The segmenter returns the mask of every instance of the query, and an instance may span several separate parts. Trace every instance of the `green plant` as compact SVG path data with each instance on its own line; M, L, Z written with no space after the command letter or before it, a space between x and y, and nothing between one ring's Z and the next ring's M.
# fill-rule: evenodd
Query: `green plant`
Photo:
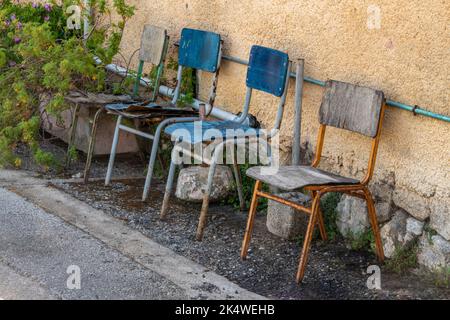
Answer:
M367 230L357 234L348 234L347 237L349 242L352 249L353 250L367 250L373 252L375 252L375 241L374 236L372 230Z
M386 267L390 270L399 274L401 274L412 268L417 267L417 261L418 245L417 241L408 246L402 247L396 249L392 258L386 261Z
M432 244L432 237L438 234L434 229L433 230L428 222L424 227L424 233L426 236L429 243Z
M247 210L250 206L251 200L252 199L255 182L255 180L247 176L246 171L253 165L247 164L239 165L240 174L242 181L242 186L245 204ZM231 205L236 209L240 207L240 203L238 197L234 194L229 197L222 202L224 204ZM258 211L266 210L268 203L268 198L258 198ZM269 191L269 187L265 184L263 184L263 191Z
M341 193L327 193L321 200L321 209L324 217L324 221L325 227L329 240L334 240L338 234L338 229L336 223L337 212L336 209L339 202L341 198Z
M196 82L195 71L191 68L183 68L182 77L181 90L181 94L179 99L177 103L181 107L188 105L193 103L195 96L196 86ZM175 71L178 69L178 63L170 56L167 66L168 69Z
M438 287L450 288L450 267L441 267L440 269L433 273L434 280L434 284Z
M67 155L70 161L76 161L78 158L78 153L75 146L71 145L68 151L68 154Z
M104 64L110 63L113 57L117 54L125 23L132 16L134 8L127 5L124 0L114 0L112 6L104 0L91 0L90 5L94 13L91 17L92 28L87 39L83 39L80 30L69 30L66 25L66 8L70 5L83 5L81 0L65 0L58 4L54 0L44 4L32 4L5 0L0 3L0 153L0 166L13 163L16 165L20 163L14 155L13 150L18 143L26 143L33 152L35 161L45 168L56 163L51 154L42 151L39 147L39 131L42 114L47 113L56 117L61 122L61 113L69 107L63 98L70 90L103 91L106 87L106 75ZM49 97L46 107L39 109L43 97ZM111 22L113 13L119 14L118 22ZM98 65L94 59L95 55L103 61Z

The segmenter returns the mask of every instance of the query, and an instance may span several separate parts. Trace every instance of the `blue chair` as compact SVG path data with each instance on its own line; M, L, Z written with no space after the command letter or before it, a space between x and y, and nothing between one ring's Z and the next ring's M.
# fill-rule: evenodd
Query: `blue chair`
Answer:
M240 117L234 121L200 121L174 124L167 127L164 132L171 135L173 141L180 142L185 145L194 145L198 143L211 143L219 138L223 139L213 147L213 155L208 164L210 165L207 186L205 192L196 236L197 240L201 241L206 221L210 195L216 167L225 144L230 144L234 147L240 141L251 138L258 138L261 134L270 138L276 134L281 124L288 85L291 64L287 54L273 49L254 45L251 50L246 82L247 89L244 107ZM245 124L249 109L253 90L257 90L265 92L280 98L280 101L274 127L267 135L265 130L252 128ZM161 219L166 218L170 197L172 190L176 164L177 152L188 152L186 148L180 147L180 144L176 144L172 152L172 158L163 202L161 210ZM238 191L242 210L244 207L244 201L242 192L238 181ZM236 177L238 169L235 157L233 155L233 165ZM215 134L211 135L209 129L214 129Z
M177 106L177 102L181 95L182 76L184 68L192 68L214 74L209 98L207 103L209 110L212 110L216 94L217 82L220 67L221 53L221 47L222 47L220 35L210 32L185 28L182 30L178 60L177 85L173 92L173 98L171 102L167 103L159 103L155 102L159 86L159 80L156 81L154 92L154 101L148 104L132 104L134 105L115 104L107 106L108 111L118 115L105 183L108 186L111 182L111 178L119 136L119 131L123 130L139 136L153 141L142 200L144 201L147 199L160 139L162 129L169 124L188 121L194 121L199 119L198 112L192 108L184 109ZM123 117L134 119L152 119L150 118L165 119L159 123L154 135L137 130L121 124Z

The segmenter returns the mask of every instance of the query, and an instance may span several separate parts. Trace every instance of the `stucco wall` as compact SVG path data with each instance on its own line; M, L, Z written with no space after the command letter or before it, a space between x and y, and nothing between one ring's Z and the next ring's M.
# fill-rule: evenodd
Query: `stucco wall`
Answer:
M138 46L143 23L153 24L167 28L173 41L178 39L181 28L192 27L215 31L223 35L225 54L247 59L251 45L259 44L287 51L292 59L304 58L306 62L305 75L323 80L330 78L369 86L383 90L388 98L448 115L450 100L450 2L445 0L374 0L370 1L302 0L247 0L243 1L231 0L130 0L137 8L136 15L127 26L122 46L125 55L130 55ZM438 230L443 222L449 230L450 184L449 174L450 162L450 124L388 107L383 130L374 180L381 180L394 186L394 202L422 220L435 215L434 223ZM366 167L369 145L366 138L331 129L327 133L325 149L326 165L341 173L361 176ZM224 61L219 81L217 105L237 113L241 108L245 91L245 67ZM318 123L316 118L323 90L318 86L306 84L304 90L302 141L315 145ZM276 106L271 98L257 93L251 111L266 126L271 126L276 113ZM293 121L293 80L291 86L282 130L283 150L289 152L292 139ZM381 29L371 29L367 27L368 6L373 4L381 8ZM450 238L450 230L445 238Z

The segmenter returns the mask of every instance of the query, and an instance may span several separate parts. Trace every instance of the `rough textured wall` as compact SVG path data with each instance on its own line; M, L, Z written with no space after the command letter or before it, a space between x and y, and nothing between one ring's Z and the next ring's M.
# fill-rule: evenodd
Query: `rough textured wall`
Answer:
M388 98L448 115L450 100L450 2L446 0L397 1L379 0L366 1L306 0L245 0L183 0L131 0L138 10L136 15L127 27L122 47L128 55L138 47L143 24L148 23L167 28L173 41L178 39L182 27L202 28L220 33L225 41L225 54L247 59L251 45L259 44L287 51L292 59L302 58L306 60L306 75L323 80L330 78L369 86L383 90ZM394 187L394 203L422 221L431 215L431 223L445 238L450 239L450 181L449 177L450 159L450 124L388 107L385 120L374 180L382 180ZM325 147L326 165L341 173L361 176L366 166L369 146L366 138L329 129ZM219 81L217 104L232 112L240 111L244 97L246 67L224 61ZM302 141L314 146L318 127L317 116L323 88L306 83L304 90ZM258 93L250 111L267 126L271 126L276 112L274 100ZM293 128L293 89L289 95L282 131L284 150L289 153ZM368 29L368 8L372 3L381 9L381 29ZM203 83L210 79L201 77Z

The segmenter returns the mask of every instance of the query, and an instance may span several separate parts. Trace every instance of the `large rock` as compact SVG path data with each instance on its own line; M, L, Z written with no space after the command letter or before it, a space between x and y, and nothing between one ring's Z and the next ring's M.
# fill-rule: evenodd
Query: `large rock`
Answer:
M367 230L370 226L367 208L366 201L352 196L344 195L339 203L337 207L337 226L340 232L344 237L361 234ZM381 223L388 221L391 217L392 207L391 202L387 201L382 201L380 198L380 202L375 203L376 213L378 222Z
M406 221L406 232L412 235L418 236L422 235L424 229L424 225L425 223L412 217L408 217Z
M443 197L430 201L430 207L431 211L430 220L430 226L440 234L444 238L450 242L450 197Z
M305 234L308 222L309 216L303 212L300 212L292 208L278 202L269 200L268 204L267 219L266 225L270 232L278 236L288 240L294 240L299 236ZM310 198L302 193L296 192L292 192L288 193L276 194L285 199L296 202L305 206L309 205Z
M385 255L388 258L392 258L394 255L397 249L407 246L410 244L422 234L423 230L423 223L420 221L409 216L406 212L402 210L398 210L394 215L391 221L390 221L383 226L380 231Z
M381 180L370 184L369 188L375 198L376 203L377 202L383 202L392 203L393 199L393 196L394 188L392 185L393 181Z
M375 205L377 219L378 223L382 223L386 222L390 220L393 214L393 211L392 202L376 202Z
M364 200L350 196L344 195L338 205L336 210L337 212L336 224L341 234L345 237L360 234L366 231L370 227L370 223L368 217L366 203Z
M393 200L395 204L399 207L404 209L411 215L417 219L423 221L430 217L430 213L431 213L428 201L428 199L420 195L415 192L402 187L397 187L394 192L393 196Z
M380 181L372 184L370 187L371 192L374 197L377 217L379 223L383 223L391 219L393 212L393 192L394 190L392 184L393 182L388 179L385 181Z
M203 199L203 194L207 184L209 167L197 166L193 166L181 169L178 178L175 196L179 199L192 202L201 202ZM212 191L210 197L210 201L215 201L226 198L235 185L232 172L228 166L222 165L218 165L215 172Z
M445 239L439 235L435 235L430 238L428 234L424 234L421 239L420 244L420 248L418 256L418 261L420 265L424 266L430 270L436 272L440 272L449 268L450 266L450 242Z

